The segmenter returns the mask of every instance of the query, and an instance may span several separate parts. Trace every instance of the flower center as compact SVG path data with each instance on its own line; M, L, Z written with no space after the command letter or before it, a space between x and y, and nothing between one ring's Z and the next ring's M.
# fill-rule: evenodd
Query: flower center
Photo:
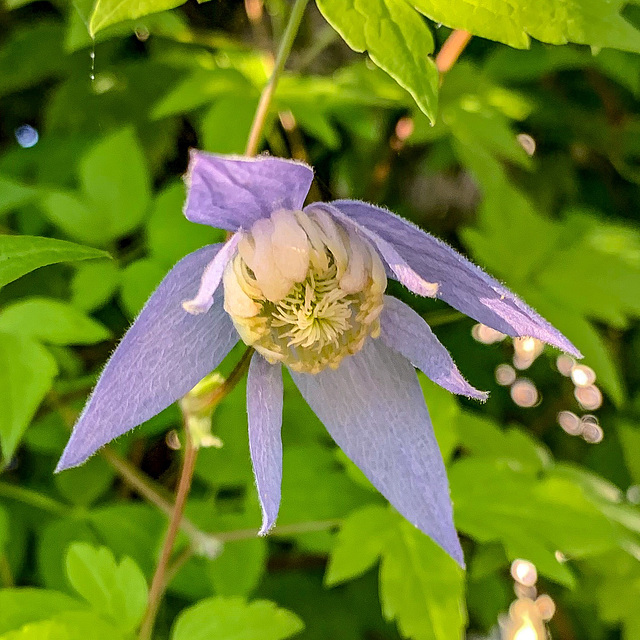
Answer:
M323 210L308 212L282 210L256 222L249 232L242 232L236 255L229 261L224 274L225 308L244 342L253 347L272 363L281 362L295 371L317 373L326 367L337 368L343 358L360 350L368 336L377 337L380 331L379 320L386 283L385 271L378 254L368 241L335 221Z

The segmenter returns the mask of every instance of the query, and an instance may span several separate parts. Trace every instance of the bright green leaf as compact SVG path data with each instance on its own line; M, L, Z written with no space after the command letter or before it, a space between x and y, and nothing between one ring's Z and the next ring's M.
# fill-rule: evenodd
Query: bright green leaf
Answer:
M318 7L326 19L340 34L351 48L359 52L367 51L373 62L389 74L412 95L419 107L434 122L437 108L439 75L430 55L434 47L433 38L425 22L406 0L368 0L364 2L357 0L317 0Z
M587 497L581 487L568 479L552 477L541 478L512 470L509 465L492 460L470 458L456 463L450 469L449 475L454 506L456 524L461 531L483 543L498 541L504 545L509 560L521 557L534 562L539 572L556 581L571 586L574 579L567 566L559 563L554 553L559 550L572 558L594 555L613 548L619 543L613 525Z
M98 214L90 205L73 193L53 191L44 196L40 202L44 215L68 236L80 242L96 245L105 245L111 237L109 225L98 219Z
M5 589L0 590L0 633L4 634L9 631L16 630L27 624L47 619L62 612L81 609L83 605L78 601L63 593L56 591L23 587L19 588Z
M39 341L58 345L81 344L93 344L101 342L110 337L110 332L102 325L69 304L55 299L41 298L34 297L18 301L6 307L0 311L0 332L29 337Z
M0 442L2 446L2 460L6 463L12 457L24 431L33 417L40 403L50 389L57 370L55 362L48 351L28 337L4 333L0 333L0 408Z
M130 318L135 317L142 308L144 304L154 290L159 284L166 273L166 269L152 259L142 259L128 265L122 272L121 277L122 286L121 291L121 299L123 307Z
M88 312L100 307L109 301L117 289L120 281L120 274L117 264L112 261L95 261L77 266L71 282L72 304L82 310Z
M380 571L380 595L385 619L396 621L402 635L417 640L450 640L461 637L466 624L466 612L464 602L464 581L463 572L453 559L430 539L408 522L403 519L399 522L396 535L390 537L383 553Z
M396 532L397 516L387 507L374 505L362 508L349 515L342 523L331 554L325 578L326 585L334 585L358 577L371 568L377 561L388 543L388 538Z
M150 179L143 151L132 129L125 129L108 136L100 141L82 159L80 165L80 176L86 204L94 213L94 224L99 225L107 238L118 238L132 231L141 223L149 205L150 195Z
M222 553L208 565L208 573L216 594L223 596L245 596L252 592L258 584L266 568L267 553L266 540L258 538L233 542L225 544Z
M171 9L181 5L186 0L136 0L134 3L129 0L97 0L90 18L89 25L89 29L90 35L94 36L97 32L109 26L126 20L130 20L142 17L146 15Z
M81 246L65 241L34 236L22 236L0 235L0 287L1 287L29 272L43 266L66 261L83 260L94 258L109 257L106 253L93 248Z
M66 562L68 578L75 590L90 603L95 610L105 615L127 632L134 630L141 621L147 606L148 590L145 578L138 566L130 557L124 557L121 562L117 563L111 551L106 547L97 548L82 542L72 544L67 553Z
M475 35L499 41L517 48L528 48L531 37L554 44L564 44L568 42L640 52L640 33L620 15L625 0L615 0L604 2L600 0L543 0L533 3L528 0L485 0L481 3L472 3L465 0L413 0L413 5L430 19L456 29L463 29Z
M112 625L108 623L98 615L92 612L76 611L67 611L58 614L49 619L27 624L18 630L8 632L0 636L0 640L85 640L89 638L93 640L125 640L124 636Z
M178 617L170 640L209 640L213 638L217 640L283 640L296 634L304 628L303 622L294 614L277 606L271 602L258 600L248 603L240 598L211 598L202 601L182 612Z

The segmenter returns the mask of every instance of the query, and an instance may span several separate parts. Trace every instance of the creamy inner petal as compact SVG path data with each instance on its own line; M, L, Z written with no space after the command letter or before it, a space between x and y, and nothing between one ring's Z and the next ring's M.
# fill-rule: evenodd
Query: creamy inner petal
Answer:
M386 283L385 269L378 254L369 241L352 230L347 230L324 211L305 212L280 210L273 213L270 218L257 221L238 243L238 250L226 268L223 281L225 290L225 307L243 340L272 362L281 362L297 372L317 373L326 367L337 367L343 358L360 350L366 339L380 334L379 320Z

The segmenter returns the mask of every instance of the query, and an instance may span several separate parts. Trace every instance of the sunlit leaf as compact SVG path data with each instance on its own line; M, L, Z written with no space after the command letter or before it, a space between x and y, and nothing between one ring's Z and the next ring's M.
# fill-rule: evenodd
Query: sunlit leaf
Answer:
M603 2L599 0L584 0L578 3L571 0L541 0L533 4L527 0L486 0L480 5L458 0L414 0L413 5L432 20L457 29L463 29L482 37L500 41L518 48L529 47L530 37L554 44L564 44L569 42L636 51L640 51L640 33L619 14L626 3L622 0Z
M46 349L26 336L0 332L0 407L0 443L2 447L2 463L8 462L13 455L24 431L35 414L36 410L50 388L57 371L55 361Z
M109 338L110 332L102 325L67 303L53 299L33 297L9 305L0 311L0 332L11 333L17 335L30 337L36 340L57 345L78 344L92 344L104 341Z
M97 0L90 18L89 25L89 31L92 36L101 30L109 26L125 20L130 20L142 17L146 15L171 9L184 3L184 0L139 0L135 2L128 0Z
M0 287L40 267L60 262L91 259L95 258L108 257L108 253L91 248L55 239L33 236L20 236L0 235Z
M301 620L294 614L278 607L272 602L258 600L248 603L240 598L211 598L202 601L182 612L178 617L171 636L171 640L208 640L212 638L219 640L283 640L292 636L302 630L304 626Z
M434 47L433 39L427 25L406 0L370 0L365 6L354 0L317 0L318 7L330 24L337 30L353 50L360 52L367 51L373 62L388 73L413 96L421 110L434 122L436 113L438 92L438 72L430 55Z
M97 548L85 543L79 542L72 545L67 553L66 564L68 577L75 590L92 605L95 610L105 615L127 632L134 630L141 621L146 609L148 593L146 580L136 563L131 558L125 557L118 564L111 551L106 547Z

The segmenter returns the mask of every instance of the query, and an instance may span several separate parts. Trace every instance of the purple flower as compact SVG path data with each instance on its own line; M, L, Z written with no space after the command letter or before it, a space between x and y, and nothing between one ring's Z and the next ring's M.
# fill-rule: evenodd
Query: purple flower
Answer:
M270 157L253 158L225 157L193 152L188 176L189 190L185 211L187 219L234 232L227 243L207 246L185 257L166 275L107 364L59 462L58 471L78 465L106 443L152 417L189 391L200 379L217 367L239 339L255 348L248 373L247 398L250 451L263 514L262 535L274 525L279 508L282 467L281 425L283 397L282 365L286 366L299 390L340 447L399 512L462 563L463 556L453 523L447 478L414 366L448 391L483 400L487 397L464 380L448 353L421 317L404 303L384 294L388 275L418 295L438 297L478 321L511 336L532 336L579 357L574 345L503 286L445 244L392 213L370 204L346 200L302 206L313 178L312 169L301 163Z

